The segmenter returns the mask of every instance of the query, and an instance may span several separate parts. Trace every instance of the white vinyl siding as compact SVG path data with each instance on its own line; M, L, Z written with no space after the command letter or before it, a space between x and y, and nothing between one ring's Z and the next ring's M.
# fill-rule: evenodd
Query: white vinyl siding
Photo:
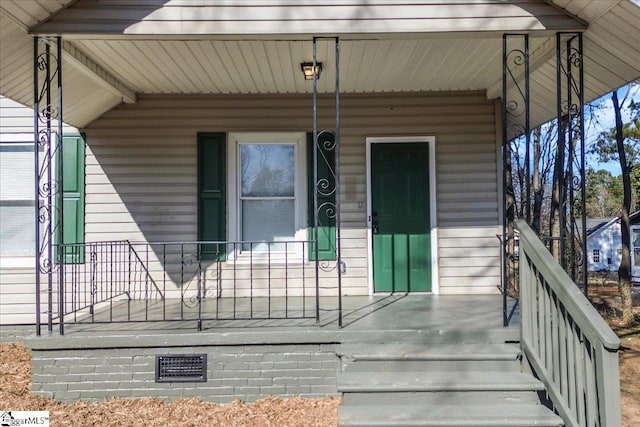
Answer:
M342 257L347 267L343 282L345 294L367 294L367 257L365 151L365 137L388 135L434 135L437 141L436 154L438 239L440 293L494 293L500 280L499 247L498 175L495 104L479 92L456 92L343 95L341 99L341 201ZM134 241L197 241L197 181L196 136L198 132L306 132L312 129L312 101L309 95L265 95L261 96L141 96L136 105L121 105L87 127L86 241L128 239ZM322 96L319 102L319 129L333 127L333 98ZM335 285L335 272L327 276L328 287Z

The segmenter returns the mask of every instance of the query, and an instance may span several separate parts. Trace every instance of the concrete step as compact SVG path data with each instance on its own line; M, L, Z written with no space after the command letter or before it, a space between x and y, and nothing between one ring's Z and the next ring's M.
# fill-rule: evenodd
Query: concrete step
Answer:
M463 344L459 345L451 344L389 344L385 345L367 344L348 344L339 346L337 353L342 359L344 372L369 371L463 371L520 371L520 348L514 344Z
M469 361L443 360L429 361L411 360L407 361L397 360L361 361L353 363L343 358L342 361L342 372L374 372L391 371L395 372L410 371L422 371L429 372L446 371L450 372L457 371L467 372L480 371L486 371L519 372L521 369L521 364L519 360L495 360L481 361L475 360Z
M418 392L484 391L543 391L545 385L530 375L519 372L441 372L407 371L405 372L344 372L339 376L337 384L338 391L344 393Z
M485 404L490 405L499 404L540 404L540 397L538 392L532 391L441 391L437 392L415 391L394 391L390 392L351 392L343 393L342 398L342 406L370 404L379 404L383 405L392 402L396 402L404 404L426 405L433 404L462 405L473 403L475 405L480 405Z
M420 344L485 344L490 343L501 344L509 342L518 342L520 339L520 332L518 328L512 327L504 328L473 330L435 329L426 329L384 330L378 329L374 330L342 331L344 342L360 344L405 344L409 343Z
M337 355L347 357L355 361L364 360L477 360L512 360L518 358L521 352L519 346L512 344L483 344L445 344L433 345L409 344L388 344L384 345L366 344L342 344L337 349Z
M351 343L338 346L337 353L342 361L342 371L337 380L337 390L342 393L342 405L339 410L340 426L355 426L492 426L496 427L545 426L563 426L563 421L541 403L545 385L529 374L521 372L521 352L518 345L499 342L490 343L470 340L456 341L454 335L440 341L431 336L427 344L414 335L414 340L380 343Z
M452 426L461 427L465 426L482 427L529 427L534 426L559 427L564 425L562 419L547 408L538 404L518 404L506 405L502 404L460 405L437 404L419 405L395 404L391 403L387 405L376 404L370 405L351 405L339 407L339 426L344 427L409 427Z

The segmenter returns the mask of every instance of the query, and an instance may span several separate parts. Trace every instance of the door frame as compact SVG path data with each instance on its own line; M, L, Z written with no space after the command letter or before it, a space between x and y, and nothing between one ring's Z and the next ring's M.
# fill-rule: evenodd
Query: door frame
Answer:
M435 148L436 140L435 136L423 135L417 136L374 136L366 137L366 196L367 250L368 280L369 294L374 295L373 270L373 240L372 225L371 160L371 150L372 144L381 143L427 143L428 147L429 163L428 167L429 185L429 199L431 262L431 294L439 294L438 271L438 261L437 244L438 240L437 229L436 180L436 171Z

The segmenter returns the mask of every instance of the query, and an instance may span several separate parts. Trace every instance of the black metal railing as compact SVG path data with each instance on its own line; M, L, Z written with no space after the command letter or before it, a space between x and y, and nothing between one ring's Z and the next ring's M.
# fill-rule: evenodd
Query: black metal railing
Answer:
M57 295L59 312L55 319L61 323L102 323L194 320L199 331L204 321L312 319L319 320L319 281L309 249L312 245L309 241L247 242L142 242L115 241L62 245L64 282Z
M145 263L131 243L127 241L106 241L80 244L61 244L58 266L62 270L63 284L57 287L57 293L49 296L57 299L50 304L58 310L50 310L51 320L60 324L62 330L64 323L83 321L95 321L99 309L103 318L105 317L111 321L116 317L115 307L121 301L145 301L164 300L164 293L158 286L148 270Z

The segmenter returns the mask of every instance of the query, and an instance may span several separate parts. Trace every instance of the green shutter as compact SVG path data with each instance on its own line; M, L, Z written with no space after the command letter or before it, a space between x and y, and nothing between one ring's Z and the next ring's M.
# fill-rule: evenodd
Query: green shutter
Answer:
M85 209L85 141L83 135L64 135L62 147L63 177L62 205L63 209L63 244L84 243L84 233L85 223L84 219ZM82 246L72 246L65 249L64 263L84 263L84 251Z
M329 217L327 209L320 209L318 221L318 260L336 260L336 225L335 216ZM324 142L334 143L334 135L327 134L320 137L318 151L318 180L327 180L329 188L335 189L335 177L333 172L335 169L335 151L326 149ZM308 237L310 241L315 240L314 227L314 171L313 162L314 156L313 137L313 133L307 133L307 154L308 160L307 164L308 180ZM322 206L326 203L332 204L334 208L333 213L335 213L335 190L330 195L326 196L318 194L318 206ZM311 243L309 254L309 260L315 260L315 245Z
M198 240L222 242L226 241L226 135L222 133L198 133ZM211 260L223 260L225 256L225 245L215 244L202 245L201 252L202 259Z

